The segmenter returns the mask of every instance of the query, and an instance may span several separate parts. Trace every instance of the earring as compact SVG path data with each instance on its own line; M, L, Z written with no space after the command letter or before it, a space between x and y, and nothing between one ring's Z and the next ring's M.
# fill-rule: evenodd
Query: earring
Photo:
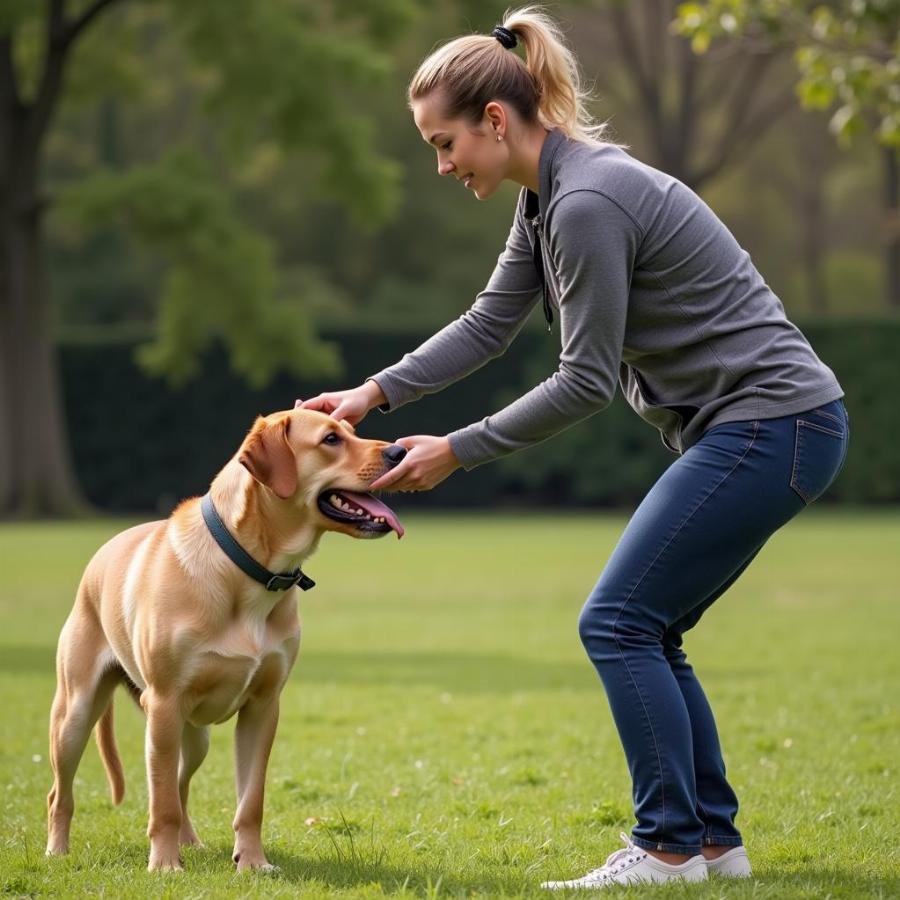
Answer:
M502 135L499 135L499 133L496 137L497 142L499 142L503 140Z

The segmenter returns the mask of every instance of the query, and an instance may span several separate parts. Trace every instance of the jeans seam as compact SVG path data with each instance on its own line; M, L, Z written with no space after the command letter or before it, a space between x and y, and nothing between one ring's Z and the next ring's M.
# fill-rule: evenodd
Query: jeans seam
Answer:
M797 480L797 472L799 464L800 438L800 429L801 423L798 419L795 423L794 456L790 484L790 486L800 497L804 504L809 505L810 501L798 485Z
M665 788L661 756L653 722L647 709L642 693L619 643L618 637L616 633L616 623L613 623L613 636L623 664L636 691L646 720L649 725L652 740L657 759L660 778L662 822L662 830L665 831L666 821Z
M797 418L797 426L804 426L836 437L843 438L844 436L844 432L835 430L801 418Z
M807 415L814 414L825 418L829 418L839 425L843 425L844 424L840 417L825 411L821 408L807 411L800 415Z
M675 539L690 520L703 506L708 500L731 476L744 460L754 445L759 431L759 420L753 422L754 429L748 445L729 471L721 478L682 522L647 567L623 602L612 625L613 636L622 661L640 700L645 717L649 724L655 752L657 757L660 780L662 815L662 829L665 833L666 823L665 786L661 756L652 720L649 714L639 685L633 675L620 643L617 627L625 608L655 563Z
M705 834L709 834L709 827L708 822L710 817L706 810L703 806L698 797L697 800L697 806L703 819L704 823L704 830ZM698 793L700 791L695 787ZM696 778L696 772L695 774L695 780Z
M691 855L696 855L701 852L702 843L693 845L653 841L632 835L631 840L634 845L642 849Z
M795 424L794 456L789 487L800 497L806 506L812 505L813 499L806 494L799 485L798 477L798 469L800 465L801 438L802 428L808 428L839 439L844 442L842 460L846 458L847 440L847 431L840 432L821 426L798 417ZM837 470L840 471L843 461Z
M743 841L740 836L728 835L718 835L714 833L708 833L703 842L703 846L729 846L734 847L743 845Z

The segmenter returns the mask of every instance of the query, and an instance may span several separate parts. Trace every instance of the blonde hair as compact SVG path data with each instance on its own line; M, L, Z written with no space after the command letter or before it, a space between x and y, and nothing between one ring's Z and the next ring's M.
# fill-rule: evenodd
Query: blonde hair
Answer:
M465 117L473 122L481 121L487 102L498 99L509 103L526 122L560 130L569 138L591 143L603 141L607 133L607 123L593 120L585 105L590 95L582 84L575 56L565 43L559 25L537 5L507 11L501 24L524 46L525 60L509 50L494 36L473 34L457 38L438 48L421 63L408 88L409 104L439 90L445 101L444 114L449 118Z

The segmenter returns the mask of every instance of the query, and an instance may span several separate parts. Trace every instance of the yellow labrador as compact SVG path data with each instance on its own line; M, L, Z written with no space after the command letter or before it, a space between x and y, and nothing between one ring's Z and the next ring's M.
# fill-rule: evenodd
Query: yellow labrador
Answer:
M187 812L189 781L207 754L209 726L238 714L235 738L237 798L234 855L238 869L269 867L261 842L265 773L278 719L280 694L297 654L300 636L296 585L307 589L314 583L298 569L326 531L338 531L360 539L404 532L392 511L366 491L371 482L403 459L404 447L356 437L351 427L319 412L297 409L259 418L232 459L213 480L208 496L184 501L167 520L142 524L115 536L96 553L83 575L72 611L61 632L57 656L57 689L51 712L50 753L55 779L49 795L48 855L67 852L73 808L73 779L93 725L116 805L123 799L124 779L114 737L112 695L116 685L124 682L146 714L146 761L149 790L150 869L179 869L179 844L199 844Z

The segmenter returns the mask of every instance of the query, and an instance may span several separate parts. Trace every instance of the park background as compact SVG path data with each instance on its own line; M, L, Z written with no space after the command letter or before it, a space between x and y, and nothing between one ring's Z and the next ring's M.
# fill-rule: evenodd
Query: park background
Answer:
M631 822L627 774L602 693L576 638L577 612L634 506L672 456L622 401L539 447L449 479L432 492L395 499L408 532L401 544L328 538L307 568L320 585L303 599L304 648L286 690L270 774L265 839L279 876L236 881L229 866L231 761L221 728L194 785L194 820L208 847L187 852L184 880L164 884L146 875L146 794L141 771L142 717L119 696L116 719L130 797L114 810L92 746L78 773L72 855L43 860L47 714L52 696L55 642L86 560L107 537L135 522L167 514L181 498L202 494L258 414L292 406L295 398L360 382L465 310L487 279L507 235L516 193L510 185L482 205L452 179L442 179L405 106L405 83L427 51L452 34L490 30L506 7L472 0L331 0L5 0L0 6L0 587L0 890L16 895L205 896L537 896L539 879L572 876L599 864ZM900 894L896 790L900 540L900 175L900 2L869 2L590 0L552 5L595 93L592 110L636 156L692 185L731 229L846 390L853 439L845 468L824 499L773 539L749 571L687 641L718 715L730 773L745 802L741 820L759 878L754 885L727 886L728 897L891 897ZM537 312L505 356L440 394L360 425L365 437L445 432L487 415L554 371L559 348ZM684 895L721 897L723 884Z
M504 12L501 3L334 2L194 3L6 2L0 22L0 354L0 517L70 515L85 510L167 514L179 498L201 493L258 414L290 407L296 397L359 383L465 310L488 279L509 228L516 191L510 184L484 205L437 169L433 151L422 143L405 103L405 84L424 54L448 35L490 28ZM595 94L592 110L637 157L682 179L701 194L730 228L846 389L855 438L846 469L826 502L890 503L900 501L900 403L900 212L897 2L830 4L721 2L683 5L644 1L554 5ZM618 397L614 407L545 445L469 474L458 473L412 507L524 505L632 506L672 457ZM508 354L457 386L387 417L369 415L360 432L389 439L412 433L445 433L489 414L554 371L560 342L536 314Z

